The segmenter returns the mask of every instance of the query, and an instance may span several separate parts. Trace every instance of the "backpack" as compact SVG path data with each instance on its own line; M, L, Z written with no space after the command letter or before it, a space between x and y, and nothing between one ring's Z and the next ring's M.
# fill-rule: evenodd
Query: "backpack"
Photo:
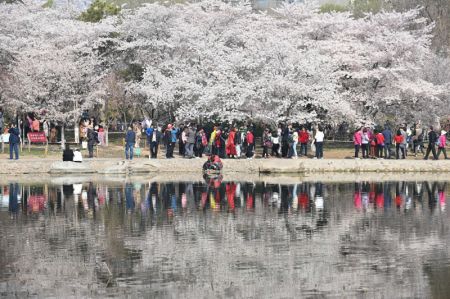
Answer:
M206 146L208 143L208 141L205 134L204 133L201 137L201 142L203 146Z
M288 139L288 143L294 143L294 141L293 134L289 134Z

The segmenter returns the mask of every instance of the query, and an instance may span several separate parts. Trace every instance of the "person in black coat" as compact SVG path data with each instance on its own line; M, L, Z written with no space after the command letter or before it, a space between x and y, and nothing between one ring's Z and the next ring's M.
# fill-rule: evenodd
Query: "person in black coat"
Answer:
M430 130L428 134L428 145L425 157L424 156L424 160L427 160L430 153L431 152L432 152L434 160L438 160L435 146L437 139L438 141L438 136L436 132L434 131L432 126L430 126Z
M88 129L87 135L88 139L88 146L89 158L93 158L93 153L94 145L98 144L99 143L98 136L98 126L96 126L95 129L96 130Z
M9 135L10 134L9 138L10 154L10 158L12 161L13 157L13 151L14 153L15 159L18 160L19 158L19 151L20 137L20 133L18 129L13 123L8 131Z
M74 157L74 153L72 149L71 151L69 144L66 144L66 147L64 151L63 152L63 162L72 162Z
M147 129L148 137L148 143L150 146L150 150L151 158L157 158L158 148L162 133L161 135L161 133L158 129L156 125L153 125L151 128Z

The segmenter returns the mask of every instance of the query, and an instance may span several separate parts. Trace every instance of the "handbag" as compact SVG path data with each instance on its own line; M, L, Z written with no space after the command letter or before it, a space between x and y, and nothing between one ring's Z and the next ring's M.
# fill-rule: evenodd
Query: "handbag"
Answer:
M87 149L87 145L88 145L87 141L82 141L82 149Z

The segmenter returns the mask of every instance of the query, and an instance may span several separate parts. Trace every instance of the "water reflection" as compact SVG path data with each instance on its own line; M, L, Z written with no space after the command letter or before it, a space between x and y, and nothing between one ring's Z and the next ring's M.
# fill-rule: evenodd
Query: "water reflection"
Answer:
M3 236L0 249L0 284L3 296L103 297L109 296L208 297L214 295L244 297L344 296L367 296L440 297L448 293L450 254L448 250L450 223L446 203L449 188L446 182L359 182L343 184L315 182L302 182L288 185L265 182L224 181L221 176L196 182L143 182L127 181L122 184L95 182L54 185L50 184L30 185L16 183L0 186L0 232ZM438 274L441 280L433 279Z

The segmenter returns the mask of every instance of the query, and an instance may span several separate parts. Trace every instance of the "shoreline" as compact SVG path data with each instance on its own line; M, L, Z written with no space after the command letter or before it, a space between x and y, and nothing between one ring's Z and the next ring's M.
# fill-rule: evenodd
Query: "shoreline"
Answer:
M250 160L244 159L238 160L224 159L223 175L303 175L336 173L347 174L381 173L398 175L415 173L432 175L443 174L438 176L450 179L450 160L389 160L330 159L317 160L313 159L277 159L254 159ZM91 160L87 159L82 163L62 162L58 159L46 158L47 159L0 160L0 176L37 175L49 175L53 176L64 175L84 175L144 175L167 174L202 174L202 165L206 159L184 159L180 158L170 159L154 159L140 158L130 161L115 158L95 158Z

